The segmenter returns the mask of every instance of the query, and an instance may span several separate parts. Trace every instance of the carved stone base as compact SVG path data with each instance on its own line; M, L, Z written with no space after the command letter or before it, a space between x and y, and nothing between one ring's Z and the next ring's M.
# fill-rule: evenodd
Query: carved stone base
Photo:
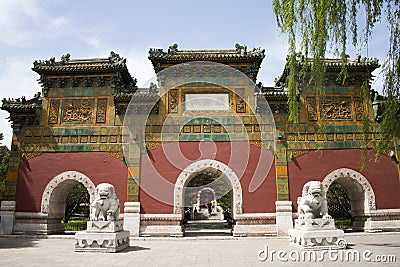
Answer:
M123 221L121 220L117 220L119 221L88 221L87 224L87 228L86 232L93 232L112 233L119 232L123 230Z
M75 235L75 252L116 252L121 250L129 246L129 241L130 231L123 231L123 223L122 219L117 221L87 221L87 230L78 232Z
M292 209L292 202L290 201L277 201L275 202L276 208L276 218L277 234L281 236L287 236L288 234L288 229L292 229L293 228Z
M129 235L130 235L129 231L122 231L114 233L106 233L104 232L98 233L82 231L75 234L75 247L74 252L105 252L110 253L117 252L129 246Z
M334 230L329 230L309 231L297 229L288 229L289 239L289 244L301 249L313 250L332 249L344 249L347 247L347 243L344 238L344 234L343 230L338 229Z
M277 236L277 228L275 218L275 214L263 213L245 213L243 214L238 214L235 219L237 223L234 225L232 233L234 237L257 236Z
M15 212L15 224L13 234L60 234L64 232L64 226L61 222L62 218L60 217L49 217L48 214L39 213L31 212Z
M183 232L183 227L179 225L150 225L146 226L142 226L141 229L141 236L144 237L183 237L184 231Z
M2 201L1 203L0 214L1 218L0 223L0 235L8 235L13 234L15 216L15 212L16 202L14 201Z
M183 228L181 224L182 216L181 214L141 214L140 236L147 237L149 236L154 237L182 237L184 234Z
M276 225L234 225L232 232L233 237L241 237L260 236L276 236L277 232Z
M295 219L295 229L297 229L307 231L329 230L336 230L335 226L334 219L330 218L326 218L306 219Z

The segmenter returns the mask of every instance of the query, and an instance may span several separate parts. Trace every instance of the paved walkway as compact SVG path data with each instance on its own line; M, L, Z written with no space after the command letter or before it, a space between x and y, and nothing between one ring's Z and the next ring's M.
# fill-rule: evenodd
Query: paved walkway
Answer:
M380 263L379 266L399 266L400 258L400 233L377 233L373 234L355 233L344 236L349 244L350 249L345 251L360 252L360 262L353 260L352 254L348 263L346 261L346 254L341 254L343 250L337 251L331 255L317 252L317 262L308 261L308 254L303 262L301 252L289 246L286 238L277 237L249 238L218 237L178 238L145 238L133 239L129 248L117 253L79 253L73 251L74 245L73 236L50 236L46 239L30 237L0 237L0 266L132 266L274 266L318 266L327 265L332 266L348 264L352 266L376 266L375 257L381 255L392 255L396 257L397 263ZM264 262L258 259L259 250L264 250L267 246L268 257ZM278 259L277 253L272 251L284 250L286 254L280 251L282 260ZM296 256L300 256L300 262L295 262ZM325 256L323 262L318 262L321 256ZM261 258L265 257L265 253L260 253Z

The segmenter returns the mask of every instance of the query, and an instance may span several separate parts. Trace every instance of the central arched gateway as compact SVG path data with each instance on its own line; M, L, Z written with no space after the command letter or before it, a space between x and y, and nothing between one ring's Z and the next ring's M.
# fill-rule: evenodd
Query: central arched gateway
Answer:
M239 180L236 174L230 167L223 163L215 160L207 159L203 159L205 160L200 160L191 164L184 169L179 176L175 184L174 191L174 213L183 215L184 209L184 191L186 186L193 177L197 174L205 171L212 172L216 172L218 171L222 173L221 177L230 185L232 190L233 196L233 202L232 204L233 208L232 212L233 214L233 218L236 219L238 214L242 214L243 210L242 205L242 188Z

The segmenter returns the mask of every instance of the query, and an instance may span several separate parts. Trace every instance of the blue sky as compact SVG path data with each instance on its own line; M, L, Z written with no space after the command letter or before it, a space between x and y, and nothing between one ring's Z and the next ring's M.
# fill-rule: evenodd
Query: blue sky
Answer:
M179 45L178 49L233 49L236 43L245 44L248 48L259 47L266 49L266 55L257 79L265 85L273 85L274 79L280 75L284 67L287 48L285 37L279 33L272 11L271 1L263 0L242 1L232 0L205 0L199 1L185 0L125 0L103 1L93 0L0 0L0 99L25 96L29 99L41 89L37 82L38 75L31 70L33 60L55 57L58 61L64 53L70 53L72 58L108 57L111 50L125 57L131 74L137 78L139 86L155 75L148 57L149 48L161 48L165 50L175 42ZM387 36L383 35L384 27L380 27L369 46L369 57L377 57L382 63L387 49ZM11 128L7 119L8 113L0 109L0 131L6 136L2 143L10 147L11 139ZM349 53L352 58L357 53L367 57L366 49L358 49L350 48ZM373 86L380 89L382 82L378 81Z

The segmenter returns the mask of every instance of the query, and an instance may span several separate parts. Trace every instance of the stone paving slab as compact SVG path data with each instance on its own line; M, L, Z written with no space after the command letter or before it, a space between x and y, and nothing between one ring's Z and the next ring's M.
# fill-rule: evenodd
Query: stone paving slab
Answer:
M345 238L350 243L347 252L360 252L360 261L354 260L350 254L350 261L346 261L346 255L340 251L332 252L326 251L324 255L318 254L317 258L309 260L308 254L304 255L305 259L301 258L302 251L288 245L288 239L280 237L244 238L217 238L213 237L171 238L138 238L130 240L130 247L118 253L102 253L74 252L74 240L69 236L42 236L38 237L18 236L0 237L0 266L133 266L277 266L320 266L325 265L332 266L348 264L355 266L399 266L400 258L400 233L376 233L372 234L361 233L357 234L346 234ZM388 263L381 263L373 262L378 255L385 256L392 255L396 257L396 262ZM258 252L267 250L268 258L264 261L258 260L258 253L262 259L266 255ZM280 255L282 259L278 259L278 253L281 249ZM294 261L298 254L300 261ZM324 256L324 261L318 260Z

